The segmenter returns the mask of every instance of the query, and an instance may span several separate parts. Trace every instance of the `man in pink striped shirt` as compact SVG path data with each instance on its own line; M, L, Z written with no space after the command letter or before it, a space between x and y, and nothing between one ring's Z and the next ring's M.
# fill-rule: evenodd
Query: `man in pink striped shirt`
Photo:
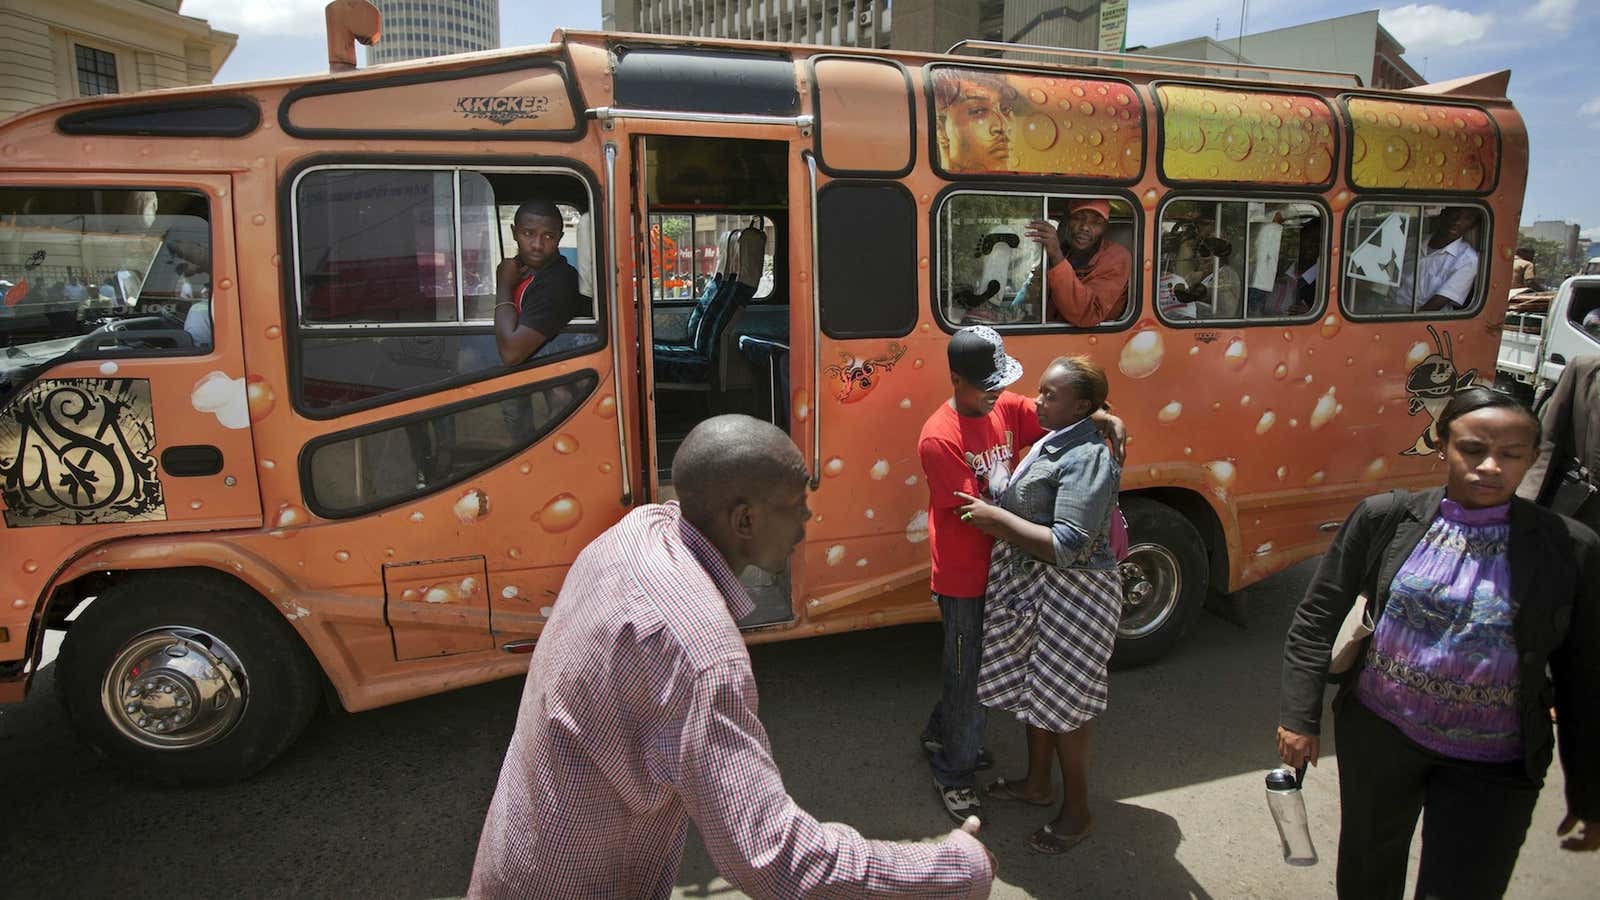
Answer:
M585 549L572 566L532 660L517 723L482 834L468 896L667 898L679 870L688 821L693 819L720 874L751 897L988 897L994 860L974 837L976 819L937 844L871 842L846 825L820 823L798 807L784 788L757 713L756 685L736 621L753 607L736 574L748 565L779 571L802 538L808 517L805 464L789 437L772 425L744 416L720 416L699 424L682 443L672 466L678 502L638 508Z

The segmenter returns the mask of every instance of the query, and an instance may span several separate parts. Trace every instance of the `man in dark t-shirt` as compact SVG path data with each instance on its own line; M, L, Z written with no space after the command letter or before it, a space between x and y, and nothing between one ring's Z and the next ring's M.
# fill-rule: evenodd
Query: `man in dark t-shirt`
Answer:
M516 255L504 260L497 269L497 299L494 316L496 345L502 364L515 366L529 359L547 342L558 334L574 317L588 309L580 293L578 271L558 252L563 230L563 220L557 207L548 201L534 200L521 205L514 215L512 232L517 248Z

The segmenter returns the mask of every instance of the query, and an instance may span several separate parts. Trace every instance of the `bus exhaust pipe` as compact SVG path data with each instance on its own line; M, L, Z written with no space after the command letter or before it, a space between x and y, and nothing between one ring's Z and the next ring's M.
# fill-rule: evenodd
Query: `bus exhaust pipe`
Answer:
M325 8L329 69L331 73L353 71L358 67L355 46L357 42L370 47L381 39L382 14L370 0L332 0Z

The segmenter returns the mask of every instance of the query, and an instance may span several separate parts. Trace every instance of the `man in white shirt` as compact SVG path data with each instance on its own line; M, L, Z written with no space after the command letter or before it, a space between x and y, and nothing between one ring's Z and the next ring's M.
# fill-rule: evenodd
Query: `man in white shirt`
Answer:
M1466 307L1471 301L1479 266L1479 254L1464 237L1478 225L1479 212L1471 207L1445 207L1434 220L1434 228L1427 241L1418 269L1408 261L1405 272L1391 297L1395 305L1407 311L1425 312ZM1415 293L1411 290L1415 277Z

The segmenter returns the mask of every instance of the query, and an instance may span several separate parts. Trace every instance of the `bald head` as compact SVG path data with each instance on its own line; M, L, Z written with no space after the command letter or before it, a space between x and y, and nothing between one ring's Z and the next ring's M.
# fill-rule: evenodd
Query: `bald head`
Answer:
M686 437L673 459L672 478L684 516L697 525L709 522L741 503L758 504L783 492L792 492L808 479L802 455L786 433L769 423L745 415L717 416L699 423Z

